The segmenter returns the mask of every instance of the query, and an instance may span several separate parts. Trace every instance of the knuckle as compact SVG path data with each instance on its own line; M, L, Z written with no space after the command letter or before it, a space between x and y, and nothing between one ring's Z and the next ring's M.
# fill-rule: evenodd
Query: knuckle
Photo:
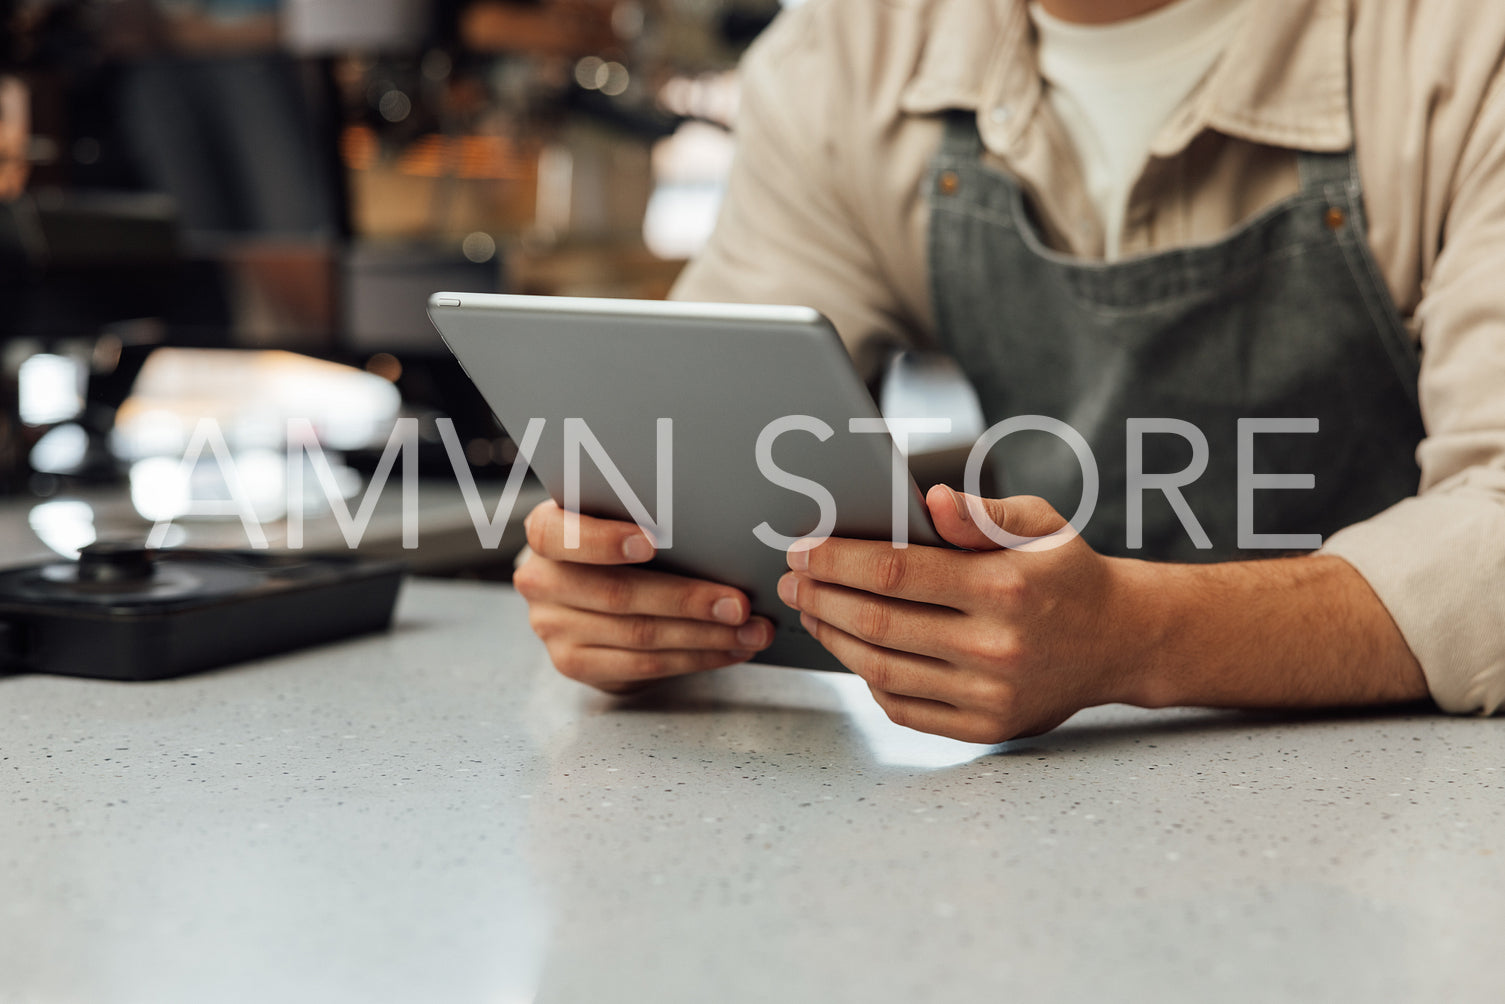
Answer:
M660 626L657 619L647 616L631 616L624 619L623 624L625 635L625 642L631 649L648 649L653 648L658 639Z
M1011 632L997 632L980 639L980 656L989 664L1007 670L1017 670L1024 662L1025 650L1021 640Z
M825 542L807 544L791 550L804 550L807 558L806 574L824 578L829 576L835 571L834 548Z
M909 566L906 552L893 546L882 551L877 559L877 566L875 570L875 580L883 593L890 595L897 593L905 584L909 576Z
M558 624L551 611L543 607L532 607L529 611L529 624L535 635L546 643L558 636Z
M546 574L544 570L542 559L532 556L513 573L513 586L523 597L531 602L536 600L542 596L545 585Z
M669 606L673 615L685 619L703 619L708 616L720 594L713 588L699 588L687 587L675 591Z
M783 595L782 590L786 582L792 584L792 600L789 605L797 611L814 614L816 612L811 609L812 595L813 590L806 587L808 581L804 574L793 572L786 572L778 581L776 588L781 601Z
M901 702L890 702L884 706L885 713L892 723L901 727L912 728L915 720L910 708Z
M1013 686L1005 681L994 677L979 679L974 685L972 697L975 706L990 711L998 711L1011 708L1015 700L1015 692Z
M1019 635L1011 632L1002 632L995 641L994 658L999 665L1010 671L1019 671L1026 667L1031 657L1030 648L1025 639Z
M1031 515L1039 515L1055 511L1049 502L1042 497L1034 495L1022 495L1008 499L1009 504L1018 510L1023 511Z
M1027 535L1032 536L1046 535L1057 531L1065 526L1067 521L1049 501L1037 496L1021 496L1008 501L1008 505L1017 516L1021 516L1030 529Z
M546 501L535 506L524 520L524 526L526 538L529 545L534 551L542 550L548 536L546 532L550 517L550 510L553 506L552 501Z
M864 661L862 668L863 674L871 689L887 694L893 692L897 684L897 676L893 664L884 658L873 657ZM885 703L880 698L880 704Z
M625 576L612 575L605 578L600 587L600 603L606 612L616 614L624 614L631 608L634 590L632 584Z
M859 637L874 644L883 645L892 635L892 616L884 604L873 602L862 602L857 611L855 625Z
M550 654L554 665L557 671L567 678L580 682L586 674L587 668L583 653L578 647L571 645L551 647Z
M625 661L626 670L629 676L634 679L649 679L666 675L672 668L664 655L658 652L646 651L639 651L629 654Z
M990 579L989 589L996 603L1011 607L1018 607L1026 601L1029 591L1026 577L1011 569L1001 569Z

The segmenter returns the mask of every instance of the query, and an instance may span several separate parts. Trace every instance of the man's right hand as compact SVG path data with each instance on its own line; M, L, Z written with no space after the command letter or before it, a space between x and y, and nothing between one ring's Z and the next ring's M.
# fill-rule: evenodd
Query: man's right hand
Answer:
M655 556L654 543L633 523L580 516L580 547L568 550L564 545L564 512L551 500L538 505L524 521L531 553L514 574L514 585L529 603L531 627L544 642L556 668L566 676L610 693L625 693L655 680L741 663L772 643L774 631L768 619L751 617L747 595L731 587L637 567Z

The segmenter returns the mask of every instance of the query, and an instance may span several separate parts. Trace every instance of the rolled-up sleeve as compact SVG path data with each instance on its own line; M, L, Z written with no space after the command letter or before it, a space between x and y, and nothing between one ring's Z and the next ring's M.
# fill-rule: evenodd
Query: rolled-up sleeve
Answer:
M737 148L726 196L709 242L680 276L671 296L681 300L789 304L813 307L831 319L865 378L873 375L891 348L905 339L911 326L878 265L851 204L852 192L841 185L843 159L856 154L840 136L845 116L840 104L845 89L832 65L829 13L819 2L785 13L756 41L740 68L741 97L735 129Z
M1424 672L1436 704L1450 712L1493 714L1505 706L1505 76L1496 73L1455 166L1439 244L1415 318L1422 346L1420 398L1427 434L1417 453L1423 474L1418 495L1331 537L1323 549L1346 560L1364 576L1394 618Z

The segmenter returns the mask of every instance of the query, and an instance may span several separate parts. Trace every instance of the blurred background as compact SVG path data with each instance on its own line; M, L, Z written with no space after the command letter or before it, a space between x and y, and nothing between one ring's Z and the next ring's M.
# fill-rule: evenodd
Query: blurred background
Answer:
M9 564L47 552L68 555L97 538L143 536L147 525L227 493L213 456L188 473L178 463L200 417L216 417L274 546L285 511L285 418L311 417L352 510L398 416L418 417L425 477L419 570L501 576L520 540L514 533L497 552L481 551L434 423L451 418L488 507L494 504L516 450L436 337L423 312L428 294L439 289L660 298L710 231L730 164L738 56L779 11L779 0L0 0L0 521L29 527L30 537L0 536ZM239 521L182 520L169 542L246 546ZM364 549L396 551L400 493L393 483L378 506Z

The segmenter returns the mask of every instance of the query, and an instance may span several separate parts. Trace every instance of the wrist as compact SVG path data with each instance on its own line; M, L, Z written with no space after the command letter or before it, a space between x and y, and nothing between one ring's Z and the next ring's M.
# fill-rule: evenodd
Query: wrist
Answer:
M1104 640L1115 663L1113 700L1144 707L1192 706L1257 708L1358 706L1417 699L1426 696L1425 677L1390 615L1360 575L1339 558L1312 556L1200 565L1121 561L1111 573L1117 582L1107 606Z
M1180 703L1169 670L1173 662L1170 651L1176 634L1175 625L1186 573L1196 571L1194 567L1156 563L1136 559L1111 558L1112 600L1107 606L1104 640L1112 652L1108 703L1120 703L1147 708L1169 707Z

